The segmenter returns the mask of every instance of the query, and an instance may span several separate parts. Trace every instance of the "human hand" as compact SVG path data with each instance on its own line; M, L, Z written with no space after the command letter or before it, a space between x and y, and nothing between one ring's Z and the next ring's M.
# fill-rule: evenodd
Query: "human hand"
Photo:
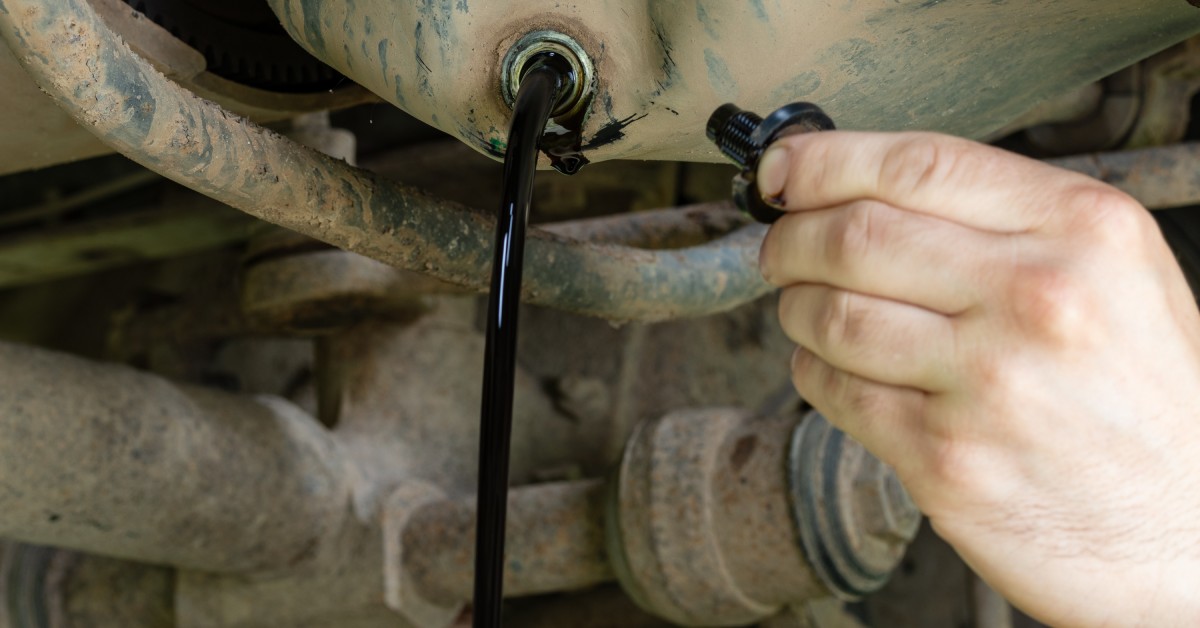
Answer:
M778 198L789 213L772 227L761 248L761 270L769 282L782 288L779 318L786 333L800 345L791 362L795 387L823 414L894 468L939 534L990 584L1028 614L1053 625L1200 625L1200 394L1200 314L1182 273L1148 212L1130 197L1098 181L972 142L933 134L871 134L831 132L786 137L775 144L759 164L758 183L766 198Z

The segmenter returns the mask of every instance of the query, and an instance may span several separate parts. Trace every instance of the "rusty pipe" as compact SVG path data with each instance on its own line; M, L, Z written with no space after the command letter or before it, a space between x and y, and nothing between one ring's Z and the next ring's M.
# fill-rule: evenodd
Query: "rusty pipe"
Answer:
M384 556L385 596L388 606L410 625L432 628L451 625L473 595L475 500L467 498L449 498L439 489L417 479L400 484L387 498L382 513ZM605 486L596 480L520 487L509 492L504 571L504 594L514 596L577 589L613 579L605 546Z
M350 489L346 471L329 436L302 411L280 399L243 397L177 384L126 367L95 363L45 350L0 343L0 537L152 563L224 572L257 570L289 566L309 558L321 540L339 527L348 510Z
M1129 194L1149 209L1163 209L1200 204L1200 153L1200 143L1193 142L1170 146L1081 155L1050 160L1047 163L1104 181Z
M0 628L86 628L121 626L135 626L139 628L173 628L177 626L173 595L175 572L168 568L74 552L55 548L0 542L0 613Z
M504 588L510 597L578 589L616 578L639 607L682 625L745 625L771 617L788 605L833 594L852 599L881 586L898 563L921 518L891 470L817 415L765 418L741 409L681 410L642 424L629 438L622 461L607 483L595 480L521 487L510 492ZM447 626L472 594L472 529L476 512L470 499L448 499L437 489L420 482L407 482L389 495L383 519L388 604L414 626Z
M921 516L888 468L814 412L798 422L796 416L763 417L732 407L677 411L641 425L629 439L610 498L608 544L613 569L624 589L643 609L682 625L739 626L763 621L791 605L832 594L853 600L883 585L916 532Z
M438 199L319 154L236 116L168 81L114 34L85 0L0 0L0 34L35 81L81 124L118 152L184 185L262 219L403 269L417 270L453 284L483 291L486 283L493 221L476 211ZM527 247L524 298L531 302L616 320L657 320L722 312L770 291L757 272L757 250L764 230L752 225L708 244L679 250L653 251L575 241L534 230Z
M585 588L614 578L604 547L605 485L597 480L532 485L512 489L509 500L504 581L505 596L515 597ZM471 499L451 499L428 505L412 516L398 541L405 543L404 565L424 595L435 600L450 602L470 599L472 592L473 547L475 506Z

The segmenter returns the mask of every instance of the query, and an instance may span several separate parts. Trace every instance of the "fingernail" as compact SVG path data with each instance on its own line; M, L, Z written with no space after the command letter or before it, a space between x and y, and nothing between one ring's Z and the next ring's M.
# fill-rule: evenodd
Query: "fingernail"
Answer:
M782 195L790 163L790 152L785 146L775 145L768 149L760 160L757 172L757 184L764 201L775 206L782 205Z

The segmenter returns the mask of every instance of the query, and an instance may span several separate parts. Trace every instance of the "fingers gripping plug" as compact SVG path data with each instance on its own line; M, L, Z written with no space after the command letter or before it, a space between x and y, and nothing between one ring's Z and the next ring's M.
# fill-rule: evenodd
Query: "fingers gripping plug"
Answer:
M817 106L810 103L798 102L779 108L764 119L731 103L723 105L713 112L708 121L706 129L707 137L716 144L720 151L742 170L733 178L732 193L735 204L761 223L773 223L784 214L764 202L756 182L756 172L759 161L768 146L779 138L797 133L832 130L836 127L831 118Z

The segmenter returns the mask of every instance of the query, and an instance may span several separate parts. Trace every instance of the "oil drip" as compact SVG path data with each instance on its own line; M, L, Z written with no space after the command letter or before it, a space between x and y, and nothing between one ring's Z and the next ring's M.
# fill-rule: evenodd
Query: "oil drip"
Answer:
M553 168L564 175L574 175L590 162L584 155L582 144L582 127L593 98L593 93L589 90L582 103L566 116L555 118L552 123L547 125L546 130L539 143L542 152L548 157Z

